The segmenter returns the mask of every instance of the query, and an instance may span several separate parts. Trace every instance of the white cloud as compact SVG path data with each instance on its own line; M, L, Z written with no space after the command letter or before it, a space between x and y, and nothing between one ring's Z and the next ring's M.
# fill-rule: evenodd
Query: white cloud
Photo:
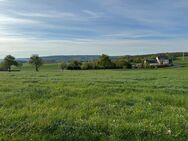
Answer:
M99 13L89 10L83 10L83 13L87 14L89 18L99 18L105 16L101 13Z
M22 18L18 18L5 15L0 14L0 27L1 25L14 24L31 24L42 23L40 22L35 20Z
M36 18L36 17L43 18L73 18L77 16L73 13L69 12L63 12L51 11L41 12L43 11L39 12L19 12L13 11L11 12L19 16L27 17L31 17Z

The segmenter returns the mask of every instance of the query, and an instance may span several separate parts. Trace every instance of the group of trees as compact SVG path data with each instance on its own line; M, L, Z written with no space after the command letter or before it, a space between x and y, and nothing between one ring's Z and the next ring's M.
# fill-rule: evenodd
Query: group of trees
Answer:
M123 69L127 68L128 69L132 67L131 63L127 60L123 58L121 58L114 60L110 59L110 57L104 54L97 60L95 61L82 62L75 60L76 61L71 61L67 63L63 62L61 64L61 69L64 70L66 69L71 70L83 70L100 69Z
M157 56L155 55L135 56L127 56L118 58L118 57L114 59L109 57L108 55L103 54L98 60L92 61L88 61L82 62L77 60L66 62L62 62L60 66L62 70L66 70L64 69L71 70L82 70L101 69L131 69L132 67L132 65L134 69L136 65L137 68L147 68L146 65L148 66L150 65L144 64L144 61L147 57L147 59L154 58ZM12 66L22 67L22 63L16 61L15 57L11 56L12 55L7 55L4 59L2 63L0 65L0 70L2 70L11 71ZM30 58L28 63L33 65L34 66L36 71L38 72L41 65L42 67L43 63L43 60L37 55L32 55ZM174 56L167 54L161 54L164 56L168 58L172 58Z
M98 69L122 69L126 68L128 69L132 67L132 66L125 58L121 58L114 60L113 60L108 56L103 54L98 60L94 61L83 62L76 60L65 63L61 63L61 69L64 70L64 69L71 70L81 70ZM10 55L7 55L4 59L2 63L1 64L1 68L3 68L3 70L12 71L12 66L21 67L22 65L23 64L17 61L16 61L15 57ZM37 55L32 55L30 58L28 63L33 65L34 66L36 71L38 72L41 65L42 67L43 63L43 60Z
M22 65L22 63L17 61L16 60L14 56L8 55L4 58L4 59L2 63L1 64L1 68L2 66L3 70L8 70L10 73L12 69L11 70L12 66L21 67ZM43 62L41 58L37 55L32 55L29 60L29 63L33 65L34 66L36 71L38 72L39 71L39 67L42 66Z

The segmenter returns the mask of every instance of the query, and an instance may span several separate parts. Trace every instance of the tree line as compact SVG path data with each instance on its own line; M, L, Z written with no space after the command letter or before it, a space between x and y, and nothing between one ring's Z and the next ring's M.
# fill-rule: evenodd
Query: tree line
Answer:
M148 59L157 57L155 55L143 56L145 57L139 56L129 56L121 57L114 59L110 58L108 55L102 54L99 58L99 59L92 61L83 61L75 60L67 62L62 62L60 65L61 70L66 70L64 69L71 70L81 70L108 69L130 69L136 65L134 64L139 64L139 68L149 68L145 66L144 61L146 58ZM17 61L16 61L15 57L11 55L7 55L2 62L0 66L0 70L2 70L2 68L6 71L8 70L9 72L12 71L11 68L12 66L21 67L22 67L22 63ZM34 66L35 70L38 72L40 67L44 64L44 62L41 57L40 57L37 55L33 55L29 58L29 62L28 63ZM168 58L172 58L174 56L166 54L165 56ZM173 59L175 59L174 57Z
M67 69L68 70L82 70L99 69L128 69L132 68L132 66L130 62L124 58L120 58L115 60L109 59L111 58L107 55L103 54L98 60L92 61L83 62L76 60L71 61L67 62L62 62L60 66L61 69L63 70ZM23 64L20 62L18 60L17 62L15 57L11 55L7 55L3 60L1 63L1 70L7 71L11 72L12 70L12 66L21 67L22 67ZM40 67L44 64L44 62L41 57L40 57L37 55L33 55L29 58L29 62L28 63L34 66L35 69L38 73Z
M84 70L101 69L131 69L132 67L131 63L126 59L124 58L119 58L115 60L109 59L111 58L107 55L103 54L98 60L93 61L89 61L83 62L76 60L71 61L66 63L67 62L62 62L61 65L60 64L62 70L66 70L64 69L71 70Z

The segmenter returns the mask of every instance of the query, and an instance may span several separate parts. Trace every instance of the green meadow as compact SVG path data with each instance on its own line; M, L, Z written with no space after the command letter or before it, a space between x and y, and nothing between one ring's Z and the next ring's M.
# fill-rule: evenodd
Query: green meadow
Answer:
M34 71L33 67L29 65L24 65L22 71L18 72L0 72L0 141L27 141L31 140L36 141L101 141L120 141L188 141L188 57L184 61L178 60L175 62L184 66L180 67L155 69L129 70L102 70L80 71L62 71L58 68L58 64L47 64L42 67L38 73Z

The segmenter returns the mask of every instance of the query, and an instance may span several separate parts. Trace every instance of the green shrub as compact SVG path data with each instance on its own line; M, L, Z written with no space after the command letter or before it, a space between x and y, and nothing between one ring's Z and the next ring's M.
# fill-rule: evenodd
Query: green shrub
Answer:
M80 61L74 60L75 61L70 61L67 65L67 69L70 70L80 70L81 68L82 63Z

